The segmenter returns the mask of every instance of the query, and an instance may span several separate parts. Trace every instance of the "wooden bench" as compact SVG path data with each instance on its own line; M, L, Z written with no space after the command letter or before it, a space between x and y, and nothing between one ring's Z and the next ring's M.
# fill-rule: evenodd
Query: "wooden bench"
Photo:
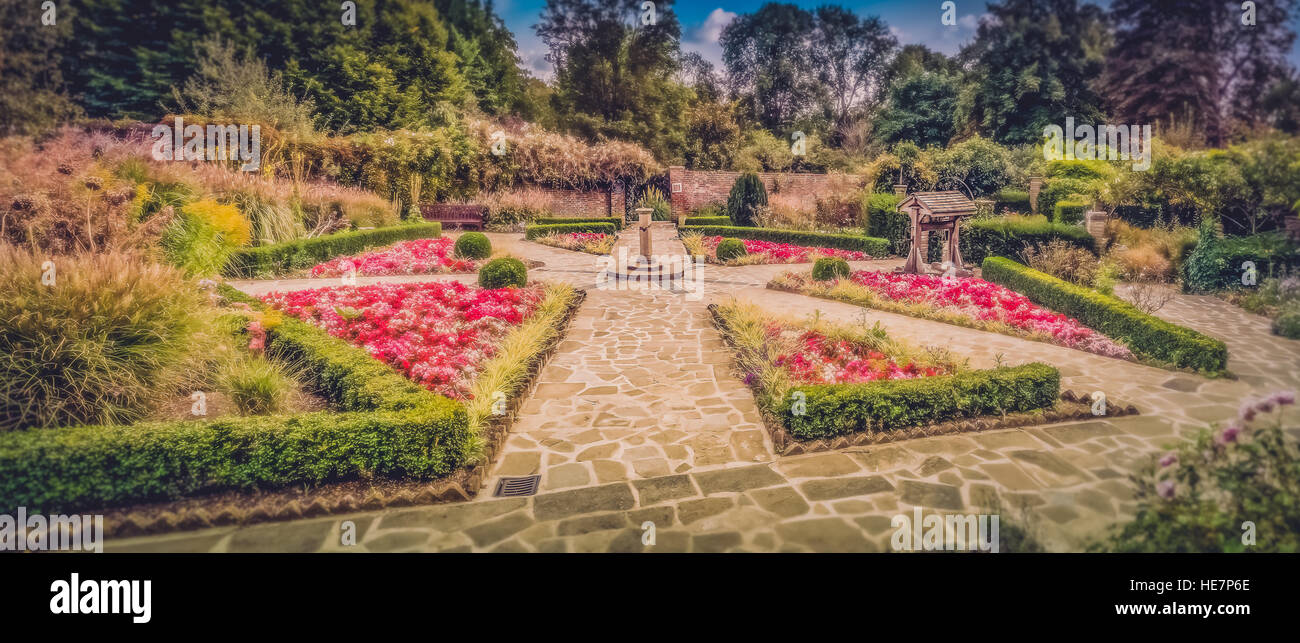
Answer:
M436 221L442 224L444 228L451 226L457 226L461 228L475 227L481 230L483 229L483 222L487 212L487 206L471 204L421 204L420 209L423 219L430 221Z

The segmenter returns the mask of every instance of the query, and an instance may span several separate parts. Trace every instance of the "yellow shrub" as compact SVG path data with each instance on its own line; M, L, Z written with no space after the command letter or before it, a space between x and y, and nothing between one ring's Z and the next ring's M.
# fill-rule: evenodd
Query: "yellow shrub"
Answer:
M211 199L204 199L183 206L182 212L186 215L194 217L208 224L222 234L233 245L242 246L247 244L251 238L251 234L249 222L240 213L236 206L220 204Z

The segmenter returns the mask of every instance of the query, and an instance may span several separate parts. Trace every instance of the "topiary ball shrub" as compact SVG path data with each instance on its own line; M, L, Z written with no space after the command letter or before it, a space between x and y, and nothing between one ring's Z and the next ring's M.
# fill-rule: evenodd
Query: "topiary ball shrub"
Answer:
M527 282L527 270L525 265L519 260L512 257L500 257L489 262L479 270L479 285L484 288L491 289L496 289L510 286L521 287L525 286Z
M1300 339L1300 306L1293 306L1288 308L1284 308L1273 321L1272 325L1272 329L1275 334L1291 339Z
M461 235L454 244L454 253L456 257L468 259L484 259L490 256L492 251L490 240L481 232L468 232Z
M766 190L761 180L756 173L748 172L739 176L733 185L728 198L726 213L737 226L755 226L755 214L758 209L768 205Z
M716 256L719 261L725 262L748 254L744 244L740 239L732 238L725 238L720 241L716 250Z
M824 257L816 259L812 269L812 276L815 281L827 281L842 278L847 278L850 273L850 267L845 259L838 257Z

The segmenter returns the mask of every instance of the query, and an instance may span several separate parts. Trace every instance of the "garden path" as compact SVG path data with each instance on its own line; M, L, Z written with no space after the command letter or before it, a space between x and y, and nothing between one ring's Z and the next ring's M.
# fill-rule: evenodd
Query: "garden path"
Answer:
M493 244L547 265L532 272L537 279L563 279L589 291L565 340L548 363L489 479L536 471L544 476L540 493L532 498L492 498L488 488L473 502L374 511L280 523L214 529L113 541L106 549L124 551L889 551L892 516L923 506L925 513L1002 513L1003 526L1015 521L1054 550L1078 550L1130 516L1135 508L1129 475L1156 453L1208 424L1232 418L1242 398L1300 386L1300 342L1270 335L1267 321L1216 298L1178 295L1157 314L1227 341L1234 379L1212 379L1148 367L1041 343L762 288L783 266L707 267L704 301L690 301L681 293L595 290L594 258L494 234ZM1045 360L1061 369L1064 387L1080 392L1106 391L1108 398L1139 407L1141 415L925 438L788 457L774 457L750 395L729 372L726 350L707 320L706 304L733 295L745 297L776 313L883 324L893 335L919 344L941 345L970 358L975 366ZM358 530L357 546L340 545L341 522L350 520ZM644 545L645 521L655 523L655 544ZM855 265L891 269L896 260ZM244 290L259 291L263 284L239 284ZM655 244L672 243L661 229Z

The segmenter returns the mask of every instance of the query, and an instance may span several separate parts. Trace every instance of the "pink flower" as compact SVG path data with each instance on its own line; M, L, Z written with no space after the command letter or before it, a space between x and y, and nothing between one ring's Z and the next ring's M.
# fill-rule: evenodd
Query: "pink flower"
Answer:
M1239 410L1239 415L1240 419L1246 422L1250 422L1255 418L1256 412L1254 405L1254 403L1248 400L1242 404Z
M1227 444L1236 442L1242 430L1241 426L1235 425L1230 425L1222 431L1218 437L1218 442L1225 445Z
M1273 398L1277 405L1282 406L1294 404L1296 400L1296 395L1295 391L1279 391L1273 394Z
M1167 499L1173 498L1175 494L1175 483L1172 481L1166 480L1160 482L1156 485L1157 491L1160 497Z
M1270 413L1274 408L1274 400L1271 398L1264 398L1258 401L1255 406L1256 410L1263 413Z
M1177 456L1173 453L1169 453L1164 456L1160 459L1159 463L1162 468L1166 468L1173 465L1177 462Z

